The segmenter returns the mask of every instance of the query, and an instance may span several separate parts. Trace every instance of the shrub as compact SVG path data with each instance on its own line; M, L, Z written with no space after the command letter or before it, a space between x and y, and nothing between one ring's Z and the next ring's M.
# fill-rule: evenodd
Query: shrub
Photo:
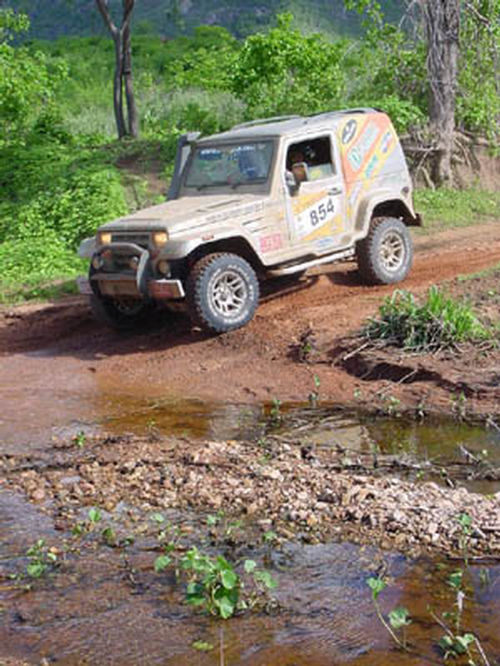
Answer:
M364 330L364 334L372 341L378 341L384 345L392 345L403 348L408 351L425 352L448 348L465 341L486 339L490 335L476 317L467 303L457 301L447 296L434 285L429 291L425 301L419 305L412 293L398 289L379 306L379 319L370 319Z

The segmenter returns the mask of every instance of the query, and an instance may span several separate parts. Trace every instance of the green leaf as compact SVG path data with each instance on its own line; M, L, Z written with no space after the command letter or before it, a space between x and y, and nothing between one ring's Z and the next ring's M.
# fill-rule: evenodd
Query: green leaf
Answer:
M89 519L92 523L96 523L100 521L102 517L101 511L97 508L94 507L89 510L88 515Z
M466 652L469 646L474 640L474 635L468 633L461 636L459 635L455 636L455 641L461 654Z
M471 516L466 513L462 513L461 515L460 513L457 519L460 525L465 529L470 528L472 524L472 520Z
M409 615L409 611L403 607L398 607L390 611L388 615L391 626L396 630L401 628L410 624L411 622Z
M199 640L192 643L192 647L196 650L203 652L208 652L214 649L214 645L208 642L207 642Z
M238 582L238 575L232 570L225 570L221 572L221 580L223 585L226 589L230 590L236 587Z
M168 555L162 555L157 558L156 559L154 563L154 569L156 573L158 573L162 571L168 567L172 560L171 559Z
M455 570L457 571L451 573L448 579L448 583L451 587L455 589L459 589L461 587L462 583L463 575L463 571L461 570Z
M247 574L250 574L256 569L257 565L255 561L250 559L244 561L244 569Z
M38 562L28 564L27 569L27 573L30 577L35 578L39 578L45 573L46 567L42 562Z
M263 538L264 542L269 543L277 539L278 537L276 533L271 530L264 533Z
M254 578L256 582L262 582L265 586L265 587L269 589L273 589L277 587L277 582L273 578L269 571L256 571L254 574Z
M165 520L164 516L160 513L157 512L157 513L152 514L151 519L152 520L157 523L160 524L164 522Z
M219 598L214 600L215 604L218 608L220 616L224 619L227 619L233 615L235 609L235 605L231 599L224 595Z
M375 601L383 590L384 590L387 585L386 581L379 577L371 577L366 580L367 585L369 586L372 591L372 596Z

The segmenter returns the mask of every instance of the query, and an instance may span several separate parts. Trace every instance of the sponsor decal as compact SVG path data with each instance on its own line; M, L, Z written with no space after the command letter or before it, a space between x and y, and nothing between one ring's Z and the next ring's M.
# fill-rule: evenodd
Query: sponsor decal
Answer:
M331 237L324 237L319 239L318 239L315 244L316 250L321 251L335 244L335 239Z
M275 233L264 237L260 239L260 249L262 253L265 253L275 251L281 248L283 244L282 239L281 233Z
M354 137L356 132L357 126L357 121L354 119L350 119L346 124L343 129L341 139L344 145L350 142Z
M365 170L365 174L366 178L370 178L372 176L373 172L379 161L379 157L375 153L370 159L367 165Z
M394 137L391 131L387 131L384 135L381 142L381 151L384 155L385 154L387 153L392 143Z
M356 144L352 147L347 156L347 158L353 170L358 171L361 167L366 156L373 145L377 137L379 131L378 126L370 122L364 130Z

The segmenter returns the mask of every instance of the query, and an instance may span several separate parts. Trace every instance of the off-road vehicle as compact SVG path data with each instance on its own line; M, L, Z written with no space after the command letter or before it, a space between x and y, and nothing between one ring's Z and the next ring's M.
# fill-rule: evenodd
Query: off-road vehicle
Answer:
M196 133L185 135L179 141L174 174L167 201L100 226L95 238L82 242L80 254L91 259L88 284L94 314L111 325L122 329L134 325L161 304L176 310L186 306L194 323L212 332L224 332L243 326L251 320L259 302L259 281L270 277L298 274L318 264L356 259L361 277L373 285L399 282L407 276L412 263L412 241L407 227L421 223L413 208L411 180L398 137L387 115L371 108L323 113L312 117L286 116L241 124L224 133L202 138Z

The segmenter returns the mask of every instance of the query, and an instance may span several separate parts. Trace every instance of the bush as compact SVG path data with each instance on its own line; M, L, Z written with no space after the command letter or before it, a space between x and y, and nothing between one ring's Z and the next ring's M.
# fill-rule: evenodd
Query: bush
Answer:
M43 143L29 147L11 146L0 153L0 180L7 198L0 206L0 241L41 237L51 230L69 250L74 250L81 239L93 233L97 226L105 220L123 215L127 209L118 171L105 163L100 155L87 150L50 143Z
M143 119L143 129L145 134L151 136L160 136L167 141L172 138L176 140L179 135L185 132L198 130L205 134L210 134L227 129L242 120L244 116L245 105L230 92L218 91L211 91L192 89L174 92L167 94L158 92L153 86L144 97L140 105L144 108Z
M422 304L418 303L413 295L406 291L396 290L391 297L387 297L379 309L380 318L370 319L363 333L372 341L377 341L385 345L392 345L416 352L428 352L451 347L464 341L485 339L489 336L488 332L475 316L469 305L446 296L434 285L429 291L426 299Z

